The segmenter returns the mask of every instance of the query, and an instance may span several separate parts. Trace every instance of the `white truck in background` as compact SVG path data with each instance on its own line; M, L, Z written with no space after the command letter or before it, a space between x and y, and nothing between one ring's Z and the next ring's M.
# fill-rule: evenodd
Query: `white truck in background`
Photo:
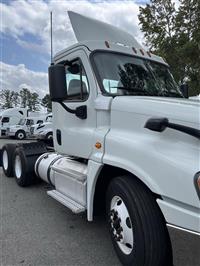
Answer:
M26 108L21 108L15 107L17 108L10 108L6 110L2 110L2 112L0 114L0 137L6 135L7 128L11 126L15 125L19 123L20 119L24 118L28 116L28 109Z
M49 114L44 123L39 125L36 124L36 125L31 126L30 131L30 137L36 138L37 139L52 140L53 138L53 127L52 118L52 114Z
M182 93L171 75L168 64L160 57L144 50L131 35L113 26L83 16L69 11L69 15L78 43L62 51L55 55L53 64L49 67L49 85L53 111L53 136L55 151L50 151L47 145L42 142L23 144L7 144L2 149L2 164L4 172L7 176L14 176L18 186L27 186L33 184L38 177L50 184L52 188L46 193L76 213L86 212L88 221L93 221L95 211L105 211L113 245L122 265L131 266L173 266L177 253L172 251L175 246L177 238L173 237L174 232L179 231L179 241L183 236L185 242L190 241L190 236L198 237L200 233L200 183L199 142L200 138L199 119L200 103L187 100L188 93ZM199 250L196 246L191 256L197 259Z
M18 124L8 127L6 131L6 136L10 137L14 137L15 138L21 140L25 139L27 136L30 136L30 132L31 126L35 125L39 126L45 122L46 121L46 117L38 116L40 117L35 116L37 117L28 117L21 119L20 120Z
M195 95L197 96L192 96L189 98L190 100L200 102L200 95Z

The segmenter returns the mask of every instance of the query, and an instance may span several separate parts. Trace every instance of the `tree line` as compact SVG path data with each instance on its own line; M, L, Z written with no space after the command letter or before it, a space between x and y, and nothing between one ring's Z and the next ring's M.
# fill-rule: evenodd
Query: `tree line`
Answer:
M180 0L180 6L176 9L175 4L172 0L152 0L144 7L139 7L139 20L142 32L143 31L146 42L145 44L149 47L152 52L165 58L170 66L175 79L179 84L184 83L188 83L190 90L190 96L200 94L200 0Z
M29 107L27 108L31 111L38 111L38 106L39 104L45 107L46 107L49 112L52 110L52 106L49 94L46 94L41 100L36 92L32 92L28 89L27 88L23 88L18 92L8 89L4 89L0 91L0 106L2 109L6 109L16 107L20 107L24 108Z

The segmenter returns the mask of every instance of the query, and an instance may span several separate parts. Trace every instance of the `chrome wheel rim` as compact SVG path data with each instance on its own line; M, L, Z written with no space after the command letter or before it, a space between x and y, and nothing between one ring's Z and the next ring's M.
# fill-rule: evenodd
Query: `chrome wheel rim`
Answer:
M19 133L18 136L19 139L23 139L24 138L24 134L23 133Z
M132 224L128 210L123 200L118 196L114 196L111 201L110 208L109 221L111 233L113 237L120 249L124 254L129 255L132 251L134 247L134 237L133 233Z
M21 177L22 171L22 167L21 160L19 155L16 155L15 160L15 174L18 179Z
M47 138L49 140L53 139L53 135L50 134Z
M3 166L6 171L8 168L8 154L6 150L4 150L3 155Z

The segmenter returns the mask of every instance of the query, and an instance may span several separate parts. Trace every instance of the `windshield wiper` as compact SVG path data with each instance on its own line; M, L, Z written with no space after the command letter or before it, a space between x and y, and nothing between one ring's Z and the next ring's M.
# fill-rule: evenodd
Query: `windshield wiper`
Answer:
M176 97L183 98L182 95L175 91L171 91L165 90L161 92L160 91L159 96L170 97L174 97L175 96Z

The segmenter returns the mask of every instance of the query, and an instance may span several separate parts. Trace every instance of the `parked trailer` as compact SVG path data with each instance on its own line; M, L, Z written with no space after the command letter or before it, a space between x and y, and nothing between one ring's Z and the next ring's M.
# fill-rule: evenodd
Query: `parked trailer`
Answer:
M199 144L200 135L198 114L200 109L200 104L186 99L179 89L170 72L168 64L160 57L144 50L131 35L117 28L69 11L69 15L78 43L62 51L54 56L54 63L49 68L49 86L53 109L53 133L55 152L48 152L46 146L34 145L3 147L2 153L4 173L9 176L12 171L18 184L22 186L30 185L34 180L30 179L34 171L36 175L51 185L52 189L46 193L76 213L87 212L87 221L94 221L94 211L105 211L110 231L111 239L118 257L123 265L147 266L169 266L173 264L173 258L176 254L172 252L173 242L172 232L179 230L179 238L183 233L199 235L200 231L199 215L200 207L200 189Z

